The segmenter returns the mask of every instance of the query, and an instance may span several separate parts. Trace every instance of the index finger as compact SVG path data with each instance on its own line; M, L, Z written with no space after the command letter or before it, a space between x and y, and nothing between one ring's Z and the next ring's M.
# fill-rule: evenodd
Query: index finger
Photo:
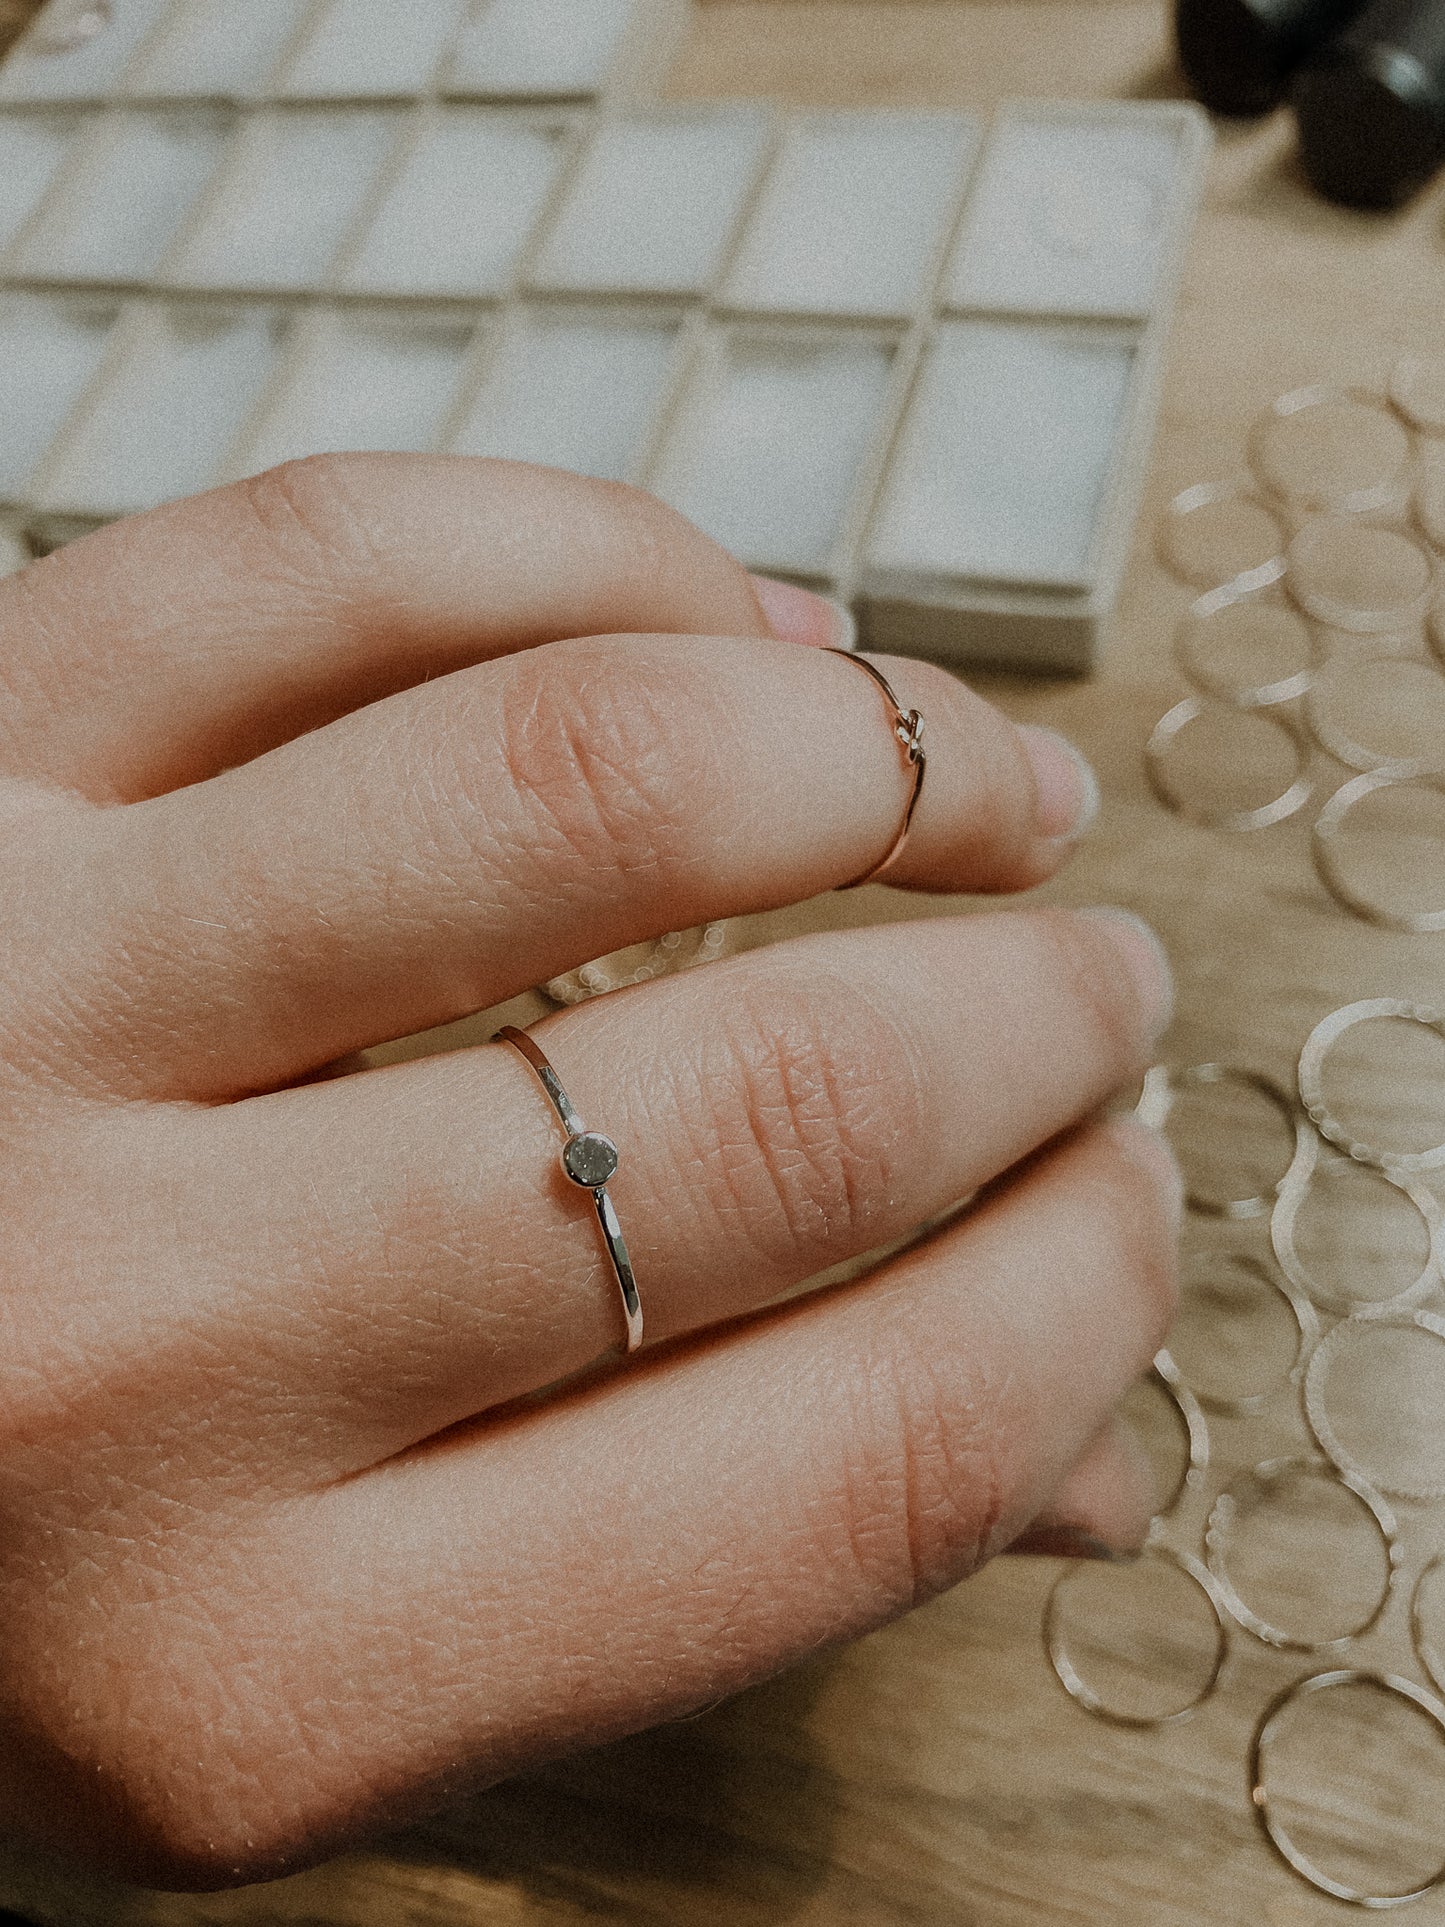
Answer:
M0 584L0 627L7 639L0 675L0 767L105 801L132 801L195 782L395 692L468 665L565 637L635 632L766 637L773 633L747 571L687 520L642 491L530 465L473 458L366 454L308 458L100 530Z

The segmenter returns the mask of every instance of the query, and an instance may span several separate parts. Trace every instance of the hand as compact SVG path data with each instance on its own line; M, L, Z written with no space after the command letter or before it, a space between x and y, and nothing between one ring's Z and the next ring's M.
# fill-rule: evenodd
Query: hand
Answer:
M1170 1312L1177 1180L1161 1144L1137 1126L1089 1121L1148 1060L1169 999L1157 946L1126 918L1039 910L897 923L785 943L560 1013L537 1031L583 1117L622 1148L613 1194L636 1264L653 1352L535 1399L616 1344L622 1316L589 1201L560 1175L556 1121L530 1069L503 1043L325 1080L315 1073L363 1047L487 1007L591 957L671 928L799 900L856 876L890 846L909 784L879 691L828 652L828 604L753 582L691 527L641 494L505 464L361 456L300 463L97 534L1 585L0 1210L7 1235L0 1412L0 1817L164 1885L222 1885L284 1871L468 1783L692 1709L947 1587L1023 1533L1073 1525L1126 1545L1144 1532L1147 1486L1110 1412L1159 1343ZM1017 891L1053 871L1086 807L1086 777L1055 738L1017 728L940 669L890 660L886 673L928 720L929 782L894 882L925 891ZM890 1241L984 1186L980 1205L858 1284L759 1310L825 1268Z

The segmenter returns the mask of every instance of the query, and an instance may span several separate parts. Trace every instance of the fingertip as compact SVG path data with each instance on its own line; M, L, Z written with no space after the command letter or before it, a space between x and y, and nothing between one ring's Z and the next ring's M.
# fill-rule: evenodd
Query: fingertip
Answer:
M1035 828L1038 839L1052 856L1061 857L1088 833L1097 819L1101 804L1101 791L1096 772L1077 746L1057 731L1037 725L1018 725L1018 734L1033 772L1035 784Z
M1114 906L1089 906L1073 913L1107 932L1137 996L1145 1047L1152 1049L1172 1021L1175 1004L1174 976L1169 956L1159 935L1137 913Z
M781 640L797 642L809 647L841 649L850 652L856 648L857 630L852 612L843 604L790 583L766 576L754 575L750 578L757 599L773 635Z
M1157 1481L1153 1465L1137 1433L1117 1415L1106 1423L1065 1478L1053 1500L1009 1546L1011 1554L1126 1561L1136 1558L1148 1540L1157 1503Z
M1157 1194L1173 1234L1176 1238L1182 1223L1185 1184L1178 1158L1165 1136L1133 1116L1110 1118L1103 1127L1126 1160L1146 1175Z

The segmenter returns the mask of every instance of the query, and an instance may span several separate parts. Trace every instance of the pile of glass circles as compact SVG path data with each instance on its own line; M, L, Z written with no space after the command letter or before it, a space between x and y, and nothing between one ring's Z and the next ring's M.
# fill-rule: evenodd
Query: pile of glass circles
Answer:
M1160 718L1146 746L1146 770L1157 797L1180 817L1225 832L1264 829L1315 807L1310 846L1318 879L1341 909L1381 927L1414 932L1445 930L1445 357L1401 360L1383 392L1318 385L1283 394L1256 420L1247 439L1245 474L1185 489L1166 507L1156 531L1158 560L1176 580L1199 593L1174 630L1174 660L1192 692Z

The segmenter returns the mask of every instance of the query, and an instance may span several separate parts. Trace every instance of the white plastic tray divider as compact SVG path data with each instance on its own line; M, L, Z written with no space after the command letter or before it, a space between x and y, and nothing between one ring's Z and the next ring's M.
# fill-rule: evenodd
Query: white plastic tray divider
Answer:
M888 465L917 376L918 365L928 338L928 325L924 315L915 315L911 323L898 335L885 402L869 448L858 468L853 497L846 517L835 560L832 593L851 607L859 594L864 570L865 542Z
M627 478L636 486L647 488L685 403L694 370L701 364L709 331L709 317L705 306L695 304L680 312L678 332L670 367L650 433L638 453L634 473Z

